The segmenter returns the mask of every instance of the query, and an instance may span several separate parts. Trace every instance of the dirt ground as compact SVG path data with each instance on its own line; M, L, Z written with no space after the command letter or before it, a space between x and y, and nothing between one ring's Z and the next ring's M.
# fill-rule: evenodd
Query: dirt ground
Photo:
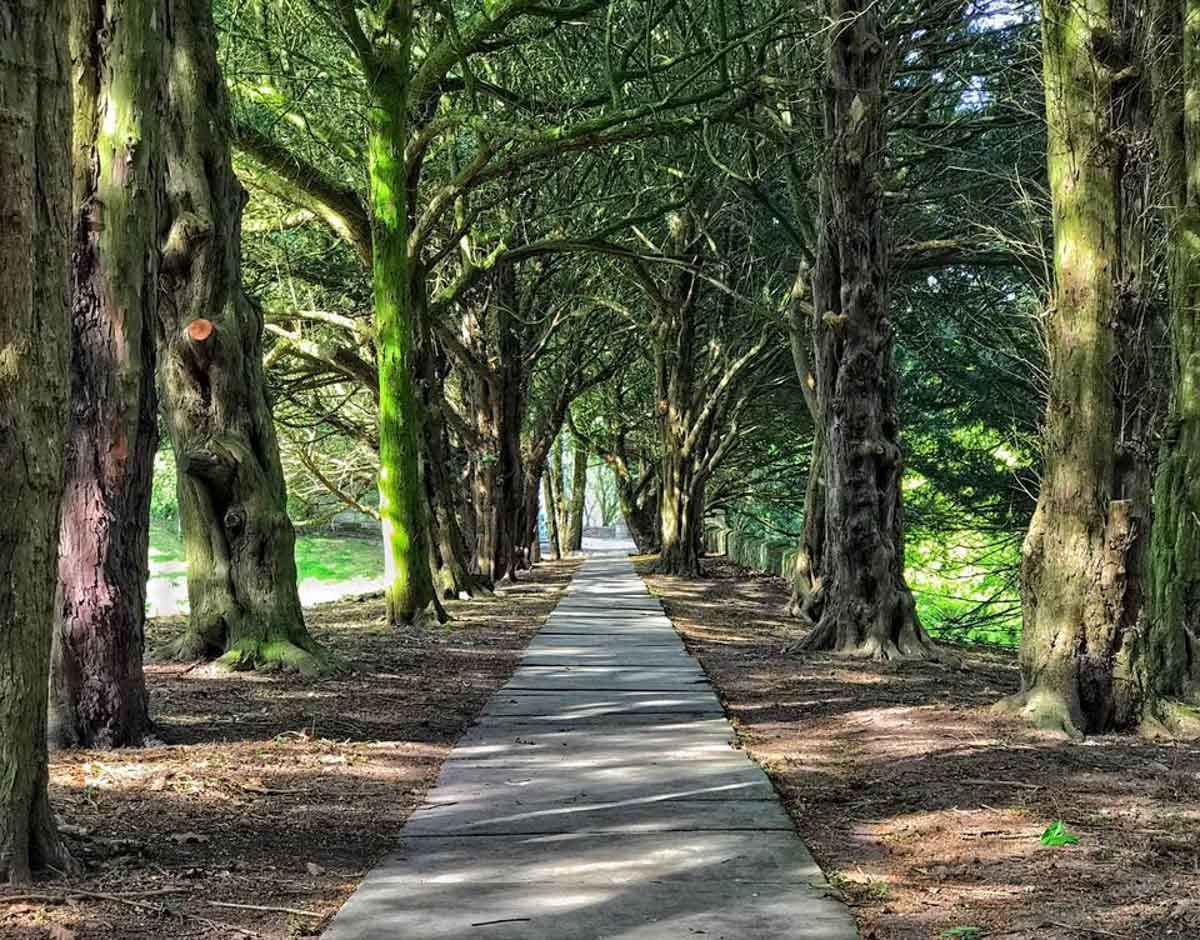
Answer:
M708 580L691 582L647 574L646 580L709 673L748 752L767 769L818 860L859 917L863 940L1027 940L1200 939L1200 747L1114 736L1074 743L1032 731L1017 721L992 715L987 707L1020 684L1012 654L956 647L962 668L930 664L884 665L786 650L799 634L795 622L781 617L788 589L780 579L756 576L717 559L707 562ZM1039 836L1058 819L1080 840L1077 845L1042 846ZM651 559L639 559L639 569L646 575Z
M210 668L148 663L147 678L160 745L114 752L63 751L51 757L51 797L74 854L85 866L80 878L44 880L29 891L0 888L0 937L34 940L131 940L135 938L296 938L317 934L358 883L367 868L394 844L398 831L433 781L450 747L516 666L520 653L553 606L579 562L550 563L493 599L451 602L449 627L402 631L386 626L381 598L324 604L306 612L312 634L351 664L351 673L327 680L249 673L217 675ZM151 651L163 647L180 631L182 621L178 618L154 622L148 638Z

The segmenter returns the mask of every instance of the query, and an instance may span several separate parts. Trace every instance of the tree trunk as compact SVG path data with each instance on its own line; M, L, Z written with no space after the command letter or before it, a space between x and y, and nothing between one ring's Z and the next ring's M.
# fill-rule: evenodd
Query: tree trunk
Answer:
M72 5L71 50L75 76L74 237L72 256L72 403L66 450L66 474L59 548L59 590L51 671L51 739L65 746L112 747L140 744L149 723L143 664L150 496L157 431L154 328L157 318L159 226L162 184L159 135L164 11L160 0L76 0Z
M879 179L885 142L885 47L878 28L878 6L865 0L828 0L826 138L830 151L822 161L820 233L813 296L820 319L818 330L817 395L827 433L824 465L827 490L825 541L821 578L824 602L818 624L806 639L805 646L883 659L929 656L934 650L917 617L913 597L905 581L901 494L902 456L898 441L892 326L888 318L888 250L883 213L883 191Z
M1171 718L1166 701L1182 694L1198 677L1197 639L1200 635L1200 488L1200 112L1186 104L1200 94L1200 36L1200 0L1156 0L1151 60L1156 110L1155 133L1166 184L1170 302L1169 318L1172 360L1170 409L1154 491L1155 515L1151 538L1147 656L1141 666L1147 717Z
M179 507L186 554L191 611L189 630L176 652L185 659L220 653L219 665L226 668L282 667L311 673L327 669L332 662L307 633L297 591L293 528L286 511L286 491L272 415L266 398L262 366L262 314L242 293L240 274L240 225L245 193L233 172L228 135L229 108L217 59L215 30L209 0L170 0L168 119L162 123L167 173L167 201L158 330L159 389L176 458Z
M683 450L682 442L672 433L664 442L661 494L659 511L661 520L661 545L658 569L661 573L688 578L699 578L702 574L694 528L698 512L702 517L702 511L693 501L695 477L693 461Z
M421 480L420 441L421 427L415 378L416 313L413 302L414 281L409 254L410 208L409 179L404 157L409 125L408 81L412 38L412 8L405 2L389 20L395 43L379 50L379 67L372 79L368 137L370 192L372 215L375 321L380 393L380 488L388 617L394 624L411 624L422 619L436 598L429 569L424 487Z
M573 471L570 496L570 523L568 531L568 551L577 552L582 551L584 521L586 506L585 502L587 475L588 453L586 444L579 437L573 437Z
M818 423L814 428L814 434L804 508L804 517L801 538L792 574L792 590L787 609L789 616L801 617L815 624L819 618L820 578L826 523L826 497L823 467L825 458L824 432Z
M561 553L565 558L570 552L569 536L570 524L570 519L568 507L564 466L564 436L560 433L556 441L551 468L551 473L553 480L555 499L555 505L553 509L557 517L557 526Z
M619 508L639 553L650 554L658 552L661 544L661 529L657 500L658 488L653 485L657 474L652 468L642 467L640 476L636 483L632 479L626 457L619 452L611 462L617 490Z
M1145 430L1147 342L1139 204L1127 204L1141 169L1132 165L1144 128L1137 117L1140 79L1115 81L1128 32L1105 4L1078 5L1070 0L1044 0L1043 35L1050 187L1054 211L1056 286L1047 323L1050 384L1044 447L1046 463L1037 507L1024 543L1021 578L1024 626L1021 643L1022 692L1001 703L1001 708L1019 712L1039 727L1080 735L1129 725L1140 710L1132 663L1142 614L1142 556L1149 520Z
M0 277L6 293L0 307L0 882L28 883L35 868L69 868L70 860L57 835L47 793L47 684L56 584L56 561L63 478L64 433L68 418L70 328L68 275L71 93L67 63L67 4L0 0L0 263Z
M549 546L554 560L561 560L563 556L556 510L557 500L554 490L553 481L554 475L551 471L544 474L544 509L547 525Z

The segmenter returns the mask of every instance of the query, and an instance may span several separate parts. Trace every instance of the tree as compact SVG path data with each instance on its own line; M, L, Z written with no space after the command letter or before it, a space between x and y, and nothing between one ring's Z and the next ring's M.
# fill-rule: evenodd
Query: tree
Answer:
M27 883L34 868L70 868L70 859L57 834L47 792L47 680L52 629L68 399L70 334L68 259L70 204L70 88L67 52L68 20L66 4L33 4L19 0L1 0L0 11L0 259L6 301L0 305L0 881Z
M1195 523L1200 509L1200 214L1200 115L1187 100L1200 93L1200 49L1197 45L1200 5L1194 0L1160 0L1155 5L1150 51L1155 103L1155 140L1165 182L1171 363L1170 410L1155 482L1149 575L1149 626L1141 684L1147 699L1146 717L1170 717L1165 700L1178 696L1196 677L1200 623L1200 527Z
M71 52L76 74L73 180L74 223L72 261L72 388L59 559L59 598L51 674L51 734L60 743L71 746L108 747L139 744L149 723L142 662L143 654L151 482L158 437L157 406L154 386L162 168L158 121L163 98L160 78L163 68L161 30L165 10L159 0L115 0L99 3L72 2Z
M900 447L893 354L894 335L888 307L889 256L880 173L885 145L885 96L888 50L882 35L877 4L851 0L827 0L825 130L828 149L821 174L819 239L812 294L817 336L816 382L825 436L825 536L822 556L820 618L803 645L811 649L831 649L884 659L930 656L934 649L917 616L914 600L905 580L901 479L903 461Z
M573 435L572 442L573 467L570 487L569 512L569 524L567 530L567 552L577 552L582 551L584 523L588 457L588 448L581 438Z
M220 665L230 668L281 667L314 673L329 668L331 660L308 634L299 600L294 555L294 530L287 514L286 491L272 414L265 393L262 360L263 313L242 291L240 267L240 218L246 195L233 171L228 133L229 108L216 56L216 38L210 0L172 0L167 113L162 136L167 168L167 207L162 223L161 297L157 327L159 389L178 469L178 494L188 570L190 625L177 653L186 658L220 654Z
M1135 675L1145 646L1138 641L1144 615L1146 548L1150 529L1151 433L1157 404L1148 361L1153 322L1143 200L1146 165L1137 156L1150 135L1143 63L1139 63L1139 18L1121 4L1045 0L1042 7L1048 166L1053 209L1055 282L1046 324L1049 355L1049 393L1044 432L1045 467L1037 506L1023 546L1021 585L1024 627L1021 640L1022 692L1000 703L1039 726L1075 736L1129 726L1140 717L1143 696Z

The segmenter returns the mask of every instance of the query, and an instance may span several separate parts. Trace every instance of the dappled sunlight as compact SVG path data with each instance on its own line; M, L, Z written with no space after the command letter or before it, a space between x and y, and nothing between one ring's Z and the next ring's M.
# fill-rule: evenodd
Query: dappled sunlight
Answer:
M518 664L524 647L550 612L578 561L543 564L520 583L520 590L447 605L455 620L447 626L392 628L385 623L382 597L374 596L309 608L305 616L314 636L348 663L348 672L321 680L261 671L221 673L206 665L148 661L146 671L156 738L145 748L99 752L66 749L51 756L50 779L53 802L74 855L88 865L87 875L72 888L141 898L148 906L94 899L77 908L54 908L54 922L90 936L99 922L121 924L121 937L155 939L176 935L186 920L158 913L165 902L191 916L236 927L206 928L221 936L235 936L240 928L268 937L288 936L290 914L235 907L283 897L283 906L317 914L298 918L295 929L317 925L344 902L368 863L393 847L406 818L423 799L454 742ZM151 649L165 649L183 627L180 617L151 622L148 639ZM10 908L0 890L0 933L6 933ZM56 879L39 890L62 891L66 884Z
M978 647L954 647L961 664L923 663L883 664L784 652L801 628L781 614L789 589L782 580L758 578L749 586L736 582L719 560L711 560L708 581L683 583L648 575L690 649L710 675L746 751L766 769L833 884L855 907L866 936L926 938L968 924L1013 940L1089 935L1134 939L1192 935L1200 925L1200 906L1163 900L1200 894L1200 747L1113 735L1075 743L990 712L990 705L1020 684L1015 662L1010 653ZM1080 841L1076 846L1042 846L1039 837L1059 818ZM748 594L757 598L758 616L746 616L739 605ZM736 605L721 603L726 588L739 599Z

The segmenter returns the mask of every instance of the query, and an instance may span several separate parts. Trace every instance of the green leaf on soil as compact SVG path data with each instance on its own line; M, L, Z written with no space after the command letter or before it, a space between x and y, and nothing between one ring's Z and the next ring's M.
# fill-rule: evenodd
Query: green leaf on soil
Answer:
M1077 836L1068 831L1062 820L1055 820L1043 833L1039 839L1042 846L1058 846L1078 844L1080 840Z

